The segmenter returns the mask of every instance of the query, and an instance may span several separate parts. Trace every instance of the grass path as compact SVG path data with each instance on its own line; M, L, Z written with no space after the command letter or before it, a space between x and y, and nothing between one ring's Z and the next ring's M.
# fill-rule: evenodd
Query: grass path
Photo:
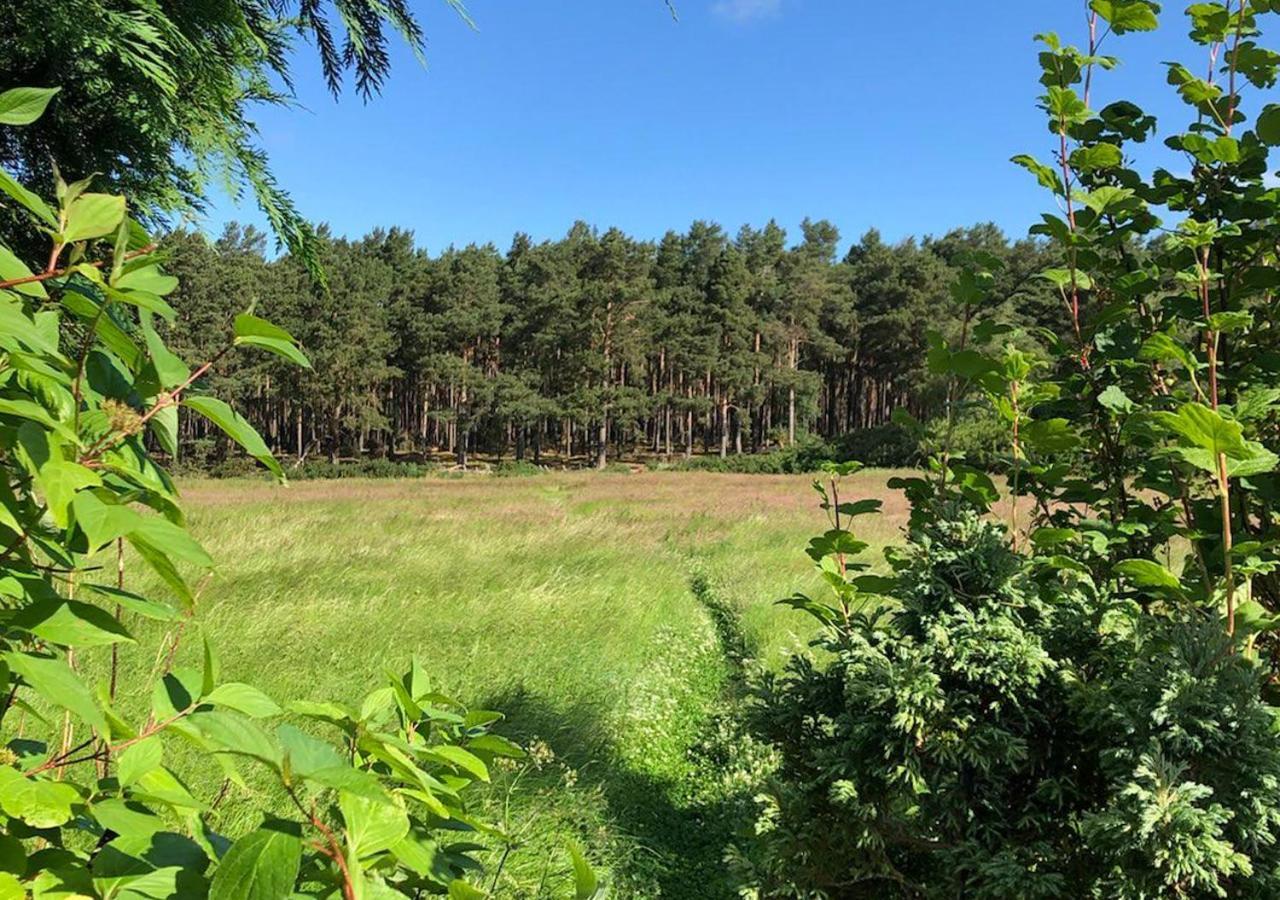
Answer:
M566 473L539 477L305 482L283 489L255 481L192 481L182 486L194 532L220 564L203 594L200 618L221 655L224 679L252 681L277 698L354 700L417 654L442 691L474 706L504 710L506 732L524 740L540 737L563 763L529 779L536 791L523 807L549 826L528 838L535 850L510 863L508 896L533 896L517 887L534 878L559 829L577 830L602 851L631 896L715 896L681 891L689 863L721 849L710 844L691 858L686 850L707 825L680 795L689 763L689 748L711 713L727 674L713 621L690 587L699 575L736 611L746 636L767 662L804 643L809 620L771 601L816 583L802 549L810 536L826 528L806 478L680 473L613 475ZM848 490L886 498L889 513L863 530L876 542L893 541L904 511L883 489L884 473L866 473ZM234 797L225 807L228 820L253 814L262 797ZM130 658L127 671L143 677L153 660ZM196 641L182 648L194 663Z

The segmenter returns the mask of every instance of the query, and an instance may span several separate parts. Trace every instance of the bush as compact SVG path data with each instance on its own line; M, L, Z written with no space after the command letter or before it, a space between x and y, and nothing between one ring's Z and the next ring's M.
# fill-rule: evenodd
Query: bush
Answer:
M404 462L386 458L371 458L347 462L330 462L326 460L309 460L290 471L290 477L300 480L309 480L356 478L385 479L398 478L421 478L438 471L438 465L430 462Z
M858 429L843 434L834 443L834 452L830 459L838 461L856 460L868 466L887 468L903 468L918 466L922 459L920 443L916 436L895 422L883 425Z
M999 471L1006 463L1010 454L1010 440L1009 429L989 407L982 406L964 411L956 420L949 445L954 456L962 456L967 464L986 471ZM942 444L942 433L946 422L930 422L929 430L935 446Z
M546 469L525 460L499 462L492 470L494 477L530 477L546 474Z
M837 449L816 436L804 435L791 446L769 452L756 454L736 454L724 457L712 456L696 457L673 464L671 468L678 470L745 474L804 474L818 471L825 461L835 459L838 455Z
M827 663L802 655L760 685L753 719L758 732L782 757L774 788L765 794L756 844L734 859L759 896L998 898L1276 896L1280 888L1280 745L1274 739L1276 713L1259 695L1269 673L1257 660L1232 652L1219 624L1200 614L1151 617L1074 573L1069 578L1011 550L1005 530L968 506L954 505L911 535L908 548L895 557L896 576L885 605L841 620L818 640Z

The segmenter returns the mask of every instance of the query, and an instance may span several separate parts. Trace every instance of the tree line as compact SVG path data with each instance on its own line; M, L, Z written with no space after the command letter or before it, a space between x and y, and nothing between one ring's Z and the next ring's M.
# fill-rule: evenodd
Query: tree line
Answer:
M378 229L355 241L318 229L319 260L330 276L320 285L294 256L269 257L266 235L250 226L229 225L215 241L193 231L176 231L165 240L180 287L170 299L181 314L167 339L188 359L203 361L218 351L206 338L248 307L291 330L315 365L307 372L265 354L215 366L211 386L236 404L275 449L298 457L451 453L463 467L475 452L542 461L547 456L585 459L602 468L616 454L639 451L669 456L755 452L792 443L808 432L828 438L884 424L899 407L924 420L939 411L943 393L926 369L926 332L960 329L941 312L961 265L976 254L997 261L996 301L1028 329L1057 325L1059 298L1035 274L1046 266L1045 249L1033 240L1010 241L991 223L889 244L869 230L841 256L839 231L829 221L805 219L794 242L775 221L729 234L718 224L701 221L653 242L577 222L562 239L538 242L517 233L505 253L492 244L450 247L433 257L403 228ZM206 424L193 418L180 429L183 445L204 453L213 437Z

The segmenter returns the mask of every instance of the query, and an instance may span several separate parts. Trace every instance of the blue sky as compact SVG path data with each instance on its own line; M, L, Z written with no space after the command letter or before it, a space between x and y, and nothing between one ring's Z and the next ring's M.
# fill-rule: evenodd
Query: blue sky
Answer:
M313 55L302 53L296 61L299 108L263 110L258 119L274 171L308 217L354 237L382 224L409 227L433 253L447 245L492 241L505 249L517 228L539 239L558 237L578 218L651 238L700 218L718 221L731 230L774 217L794 234L804 215L835 221L846 244L873 226L891 240L990 219L1020 236L1047 200L1029 176L1007 162L1018 151L1048 156L1053 142L1038 111L1034 33L1054 29L1071 42L1084 41L1083 0L889 0L675 0L681 19L673 21L660 0L469 0L477 31L459 21L442 0L415 0L430 39L425 71L402 46L385 93L366 105L351 91L335 103L325 92ZM1123 56L1124 66L1099 81L1094 106L1122 97L1138 100L1171 124L1185 120L1158 62L1176 58L1204 68L1180 15L1170 7L1160 33L1110 38L1103 50ZM214 232L230 218L262 224L254 207L219 201L202 226Z

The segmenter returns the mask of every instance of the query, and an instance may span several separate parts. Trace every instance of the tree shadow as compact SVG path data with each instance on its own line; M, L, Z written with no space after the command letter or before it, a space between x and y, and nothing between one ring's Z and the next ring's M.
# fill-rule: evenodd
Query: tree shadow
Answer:
M690 785L637 770L622 759L610 737L608 725L599 706L584 702L555 706L521 689L490 697L483 707L504 712L503 734L521 743L537 738L547 743L558 757L576 770L579 785L595 790L606 806L603 818L609 822L611 833L633 848L616 862L615 880L623 887L648 886L645 893L613 893L620 898L659 897L669 900L727 900L736 896L722 857L733 838L738 807L727 800L710 801L689 796Z

